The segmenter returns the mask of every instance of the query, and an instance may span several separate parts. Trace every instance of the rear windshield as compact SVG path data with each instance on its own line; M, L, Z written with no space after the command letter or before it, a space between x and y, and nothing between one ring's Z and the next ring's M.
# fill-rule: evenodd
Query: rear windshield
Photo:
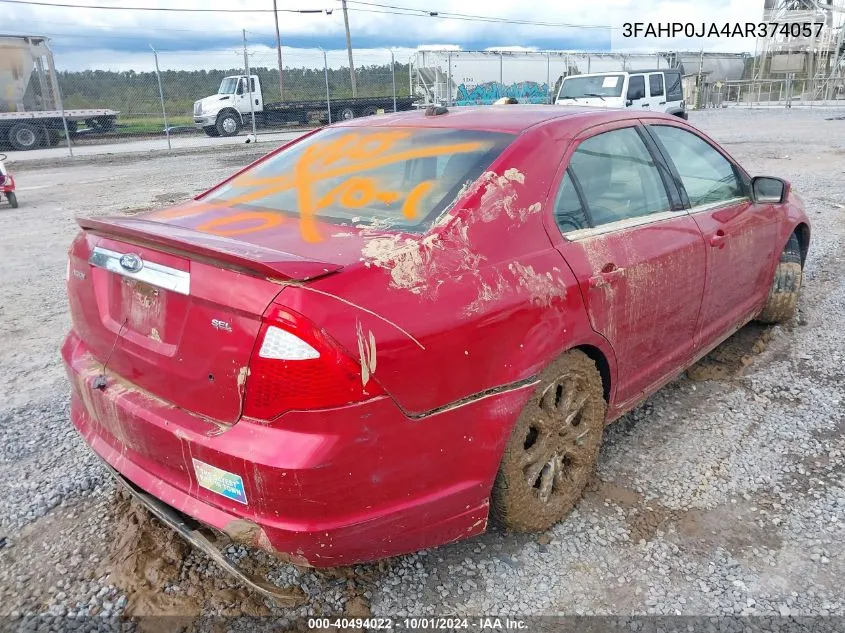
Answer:
M569 99L582 97L589 98L590 96L613 97L621 97L624 80L624 75L602 75L600 76L575 76L565 78L561 87L558 99Z
M467 184L477 179L512 139L514 135L472 130L401 128L340 128L327 128L258 164L204 198L206 202L224 204L235 209L277 213L294 216L301 214L340 224L365 225L411 232L424 232ZM314 236L303 234L306 241Z

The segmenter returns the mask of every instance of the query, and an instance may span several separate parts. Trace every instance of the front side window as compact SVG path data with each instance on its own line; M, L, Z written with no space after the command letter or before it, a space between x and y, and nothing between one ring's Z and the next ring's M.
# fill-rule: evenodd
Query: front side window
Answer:
M656 73L649 75L649 84L650 96L664 96L664 88L663 73Z
M720 153L708 143L696 135L680 128L661 125L654 125L649 128L662 145L670 160L674 163L690 202L691 206L713 203L744 196L744 189L731 163Z
M570 160L570 168L581 188L589 214L595 226L670 210L670 204L666 190L657 168L644 142L634 128L623 128L594 136L582 142L578 147Z
M645 88L645 80L643 75L634 75L629 78L629 83L627 95L627 100L638 100L646 97Z
M204 202L231 209L235 213L245 211L299 217L305 240L319 241L314 219L338 223L364 224L411 232L426 232L437 216L455 199L462 186L478 178L512 139L514 135L485 131L452 129L373 127L341 128L326 129L290 146L249 169L203 198Z

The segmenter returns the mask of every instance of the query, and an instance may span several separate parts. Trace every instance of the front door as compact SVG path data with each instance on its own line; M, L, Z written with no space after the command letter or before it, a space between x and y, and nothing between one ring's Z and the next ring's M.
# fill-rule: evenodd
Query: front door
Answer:
M617 386L614 403L620 405L638 397L673 371L692 355L694 334L704 286L705 248L696 222L683 210L674 210L672 184L664 179L638 128L630 127L604 126L579 142L572 155L556 196L554 216L565 239L559 250L577 278L592 327L609 341L617 360Z
M749 197L748 185L741 176L742 172L724 155L706 140L686 128L665 124L652 124L647 126L679 178L689 202L690 214L701 230L707 248L708 272L697 336L699 345L708 346L727 335L754 315L764 302L770 285L778 231L777 213L771 204L756 204Z
M651 101L647 92L645 80L645 75L641 74L629 75L626 103L627 107L633 110L645 110L650 109L650 105Z

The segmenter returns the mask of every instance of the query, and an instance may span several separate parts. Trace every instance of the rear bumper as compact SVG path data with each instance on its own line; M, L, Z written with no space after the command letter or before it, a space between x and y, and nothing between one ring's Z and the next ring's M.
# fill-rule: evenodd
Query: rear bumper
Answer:
M527 386L489 396L416 420L406 417L389 397L331 410L287 413L272 427L245 419L230 427L217 425L171 405L111 374L104 390L93 389L92 382L102 369L76 335L71 332L61 350L73 386L71 420L93 450L126 479L168 505L243 542L268 550L293 563L323 567L351 564L406 553L475 535L486 530L489 494L510 429L533 387ZM200 486L195 473L196 460L241 478L245 504Z

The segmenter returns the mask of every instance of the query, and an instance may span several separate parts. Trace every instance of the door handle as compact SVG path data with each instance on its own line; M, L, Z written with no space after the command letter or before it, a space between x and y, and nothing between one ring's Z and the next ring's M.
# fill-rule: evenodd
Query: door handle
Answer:
M724 231L720 229L714 234L710 237L709 242L711 247L723 248L727 236L725 235Z
M601 288L609 285L621 278L625 276L625 269L618 267L614 264L608 264L604 266L599 274L588 279L590 288Z
M662 101L657 104L661 105L665 105L666 103L666 101Z
M649 104L642 104L641 107L645 108L649 107Z

